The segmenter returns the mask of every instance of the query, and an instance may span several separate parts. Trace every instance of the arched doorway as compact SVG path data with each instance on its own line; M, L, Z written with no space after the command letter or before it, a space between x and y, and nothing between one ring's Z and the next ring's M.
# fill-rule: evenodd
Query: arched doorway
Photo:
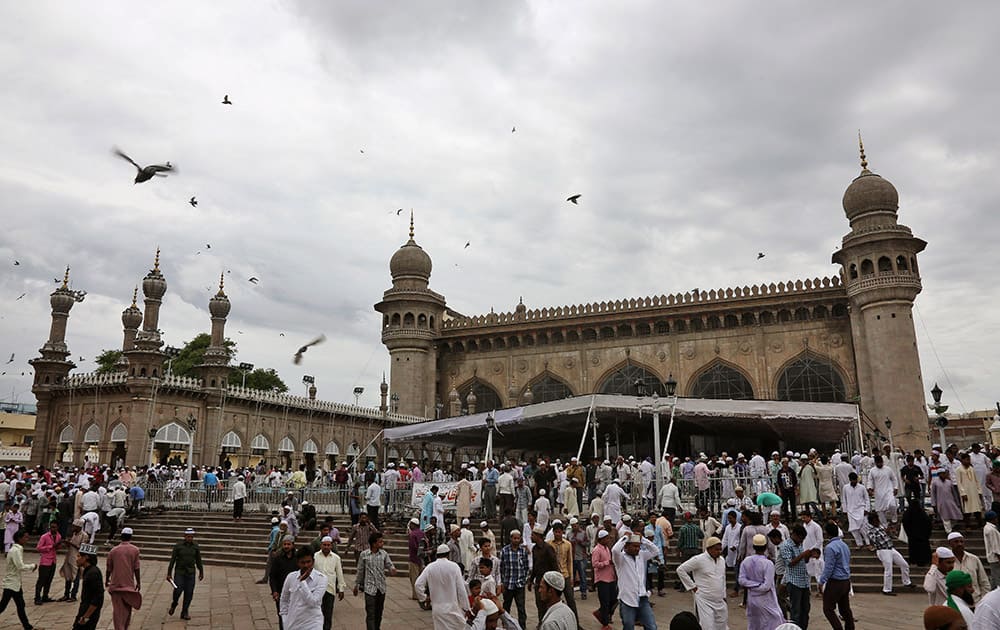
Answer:
M251 459L247 464L251 466L258 466L262 463L266 463L266 458L270 447L268 438L262 434L257 434L251 442Z
M174 421L158 429L153 439L155 452L155 458L158 463L165 465L185 465L188 454L188 448L191 443L191 438L189 430Z
M325 454L328 462L329 470L336 470L338 466L338 459L340 454L340 450L338 444L332 440L325 446Z
M307 481L311 482L315 479L316 461L316 455L318 451L317 443L310 438L303 444L302 451L306 472Z
M292 468L292 457L295 450L294 444L289 436L285 436L280 440L278 447L279 460L280 464L284 469L289 470Z
M112 430L110 440L113 447L111 457L112 464L115 470L119 469L125 465L126 460L127 438L128 434L127 427L122 423L118 423Z
M60 432L59 439L59 460L64 463L72 463L74 454L72 446L75 436L75 431L72 426L67 426Z
M242 446L242 441L238 434L233 431L229 431L223 437L221 443L221 448L219 458L219 466L226 470L230 469L235 465L239 465L238 461L234 462L231 456L238 453Z
M84 455L84 461L85 465L92 465L100 463L100 451L99 446L102 436L100 428L97 424L92 424L85 430L84 441L86 448Z

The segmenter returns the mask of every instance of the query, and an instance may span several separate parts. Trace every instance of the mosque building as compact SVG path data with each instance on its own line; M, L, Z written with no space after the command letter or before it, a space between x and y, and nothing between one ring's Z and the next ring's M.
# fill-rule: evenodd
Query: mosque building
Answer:
M784 444L808 448L810 423L825 414L808 404L835 403L849 405L856 420L850 431L854 448L874 435L893 436L895 444L909 449L928 445L928 426L912 312L913 301L921 289L917 256L927 244L897 221L898 195L892 183L869 170L861 145L861 173L847 186L842 205L851 228L832 258L840 272L829 277L575 305L530 309L520 301L513 312L466 316L448 308L445 297L430 289L431 257L415 242L411 218L410 239L390 258L392 285L374 307L382 316L382 339L391 356L391 389L402 413L429 418L448 418L598 394L666 396L668 384L675 385L679 399L732 400L732 415L763 418L760 401L783 401L797 405L776 405L801 421L798 433L768 427L764 435L748 435L736 440L725 423L703 422L680 433L678 452L773 448ZM393 431L409 440L450 439L459 425L446 424L448 432L408 427ZM755 434L755 424L744 422L737 431ZM551 420L538 425L557 430Z

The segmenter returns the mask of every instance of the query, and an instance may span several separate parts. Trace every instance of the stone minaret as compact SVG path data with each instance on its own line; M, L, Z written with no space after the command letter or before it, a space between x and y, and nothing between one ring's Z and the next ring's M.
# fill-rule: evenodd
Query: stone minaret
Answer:
M132 347L122 353L128 362L128 374L130 378L161 378L165 355L159 350L163 344L158 326L159 309L167 288L167 284L159 268L159 249L157 249L153 267L143 279L142 285L145 301L145 313L142 319L142 330L137 332L133 338Z
M230 370L229 365L230 355L225 346L225 327L226 319L231 309L230 301L224 292L224 274L220 274L219 291L209 300L209 309L211 316L211 341L203 356L203 363L198 366L199 372L203 380L203 387L225 389Z
M123 354L115 366L118 371L128 371L128 362L124 353L134 349L135 347L135 339L142 321L142 313L137 306L137 299L138 287L135 287L133 295L133 299L131 305L122 312L121 318L123 326L123 341L122 350Z
M388 401L387 403L389 387L385 377L385 373L383 373L383 377L382 381L380 385L380 405L379 410L384 416L388 411Z
M436 375L436 350L435 345L445 309L445 298L429 289L432 262L428 254L415 242L413 217L411 212L409 240L391 257L390 266L393 287L384 292L383 300L374 306L375 310L383 314L382 341L389 350L391 363L390 382L392 393L398 397L399 413L434 418Z
M912 313L913 301L922 288L915 256L925 248L926 242L913 236L911 229L897 222L898 193L891 183L870 171L861 145L861 173L848 187L843 198L843 207L852 230L843 239L841 249L833 255L833 262L840 265L850 306L850 312L862 410L885 435L890 434L884 421L890 417L895 444L909 450L928 447L927 415Z
M69 313L75 302L82 301L84 294L69 289L69 267L67 267L62 285L50 295L51 315L50 333L48 339L39 351L41 356L30 360L29 364L34 368L34 377L32 390L37 400L37 410L31 464L49 463L53 461L58 440L56 433L60 429L50 407L52 389L62 386L71 369L75 367L74 363L67 358L70 354L65 339Z

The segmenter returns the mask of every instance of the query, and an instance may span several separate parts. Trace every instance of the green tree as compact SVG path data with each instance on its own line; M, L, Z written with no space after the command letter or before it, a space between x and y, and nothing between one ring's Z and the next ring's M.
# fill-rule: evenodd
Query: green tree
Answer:
M117 371L115 366L122 356L122 351L118 350L103 350L95 359L98 366L95 373L102 374L107 374Z
M185 344L177 356L172 359L170 373L180 376L193 377L198 377L196 367L204 362L204 354L211 343L211 336L206 333L201 333ZM225 339L224 345L228 352L230 360L235 355L236 343L229 339Z
M289 391L287 386L273 368L258 368L246 374L246 387L259 390L275 391L279 393L283 393ZM241 383L243 374L238 370L234 369L229 380L232 383Z

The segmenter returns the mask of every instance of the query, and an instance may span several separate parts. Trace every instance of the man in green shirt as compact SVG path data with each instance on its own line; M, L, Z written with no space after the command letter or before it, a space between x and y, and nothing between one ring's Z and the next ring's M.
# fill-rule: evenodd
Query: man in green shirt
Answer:
M184 596L181 615L181 619L190 620L189 608L193 595L195 584L195 570L197 569L198 581L204 580L204 572L200 549L194 541L195 532L191 527L184 531L184 540L174 545L170 561L168 566L166 579L174 584L171 606L168 611L169 616L174 613L182 591ZM174 576L173 581L170 576Z

